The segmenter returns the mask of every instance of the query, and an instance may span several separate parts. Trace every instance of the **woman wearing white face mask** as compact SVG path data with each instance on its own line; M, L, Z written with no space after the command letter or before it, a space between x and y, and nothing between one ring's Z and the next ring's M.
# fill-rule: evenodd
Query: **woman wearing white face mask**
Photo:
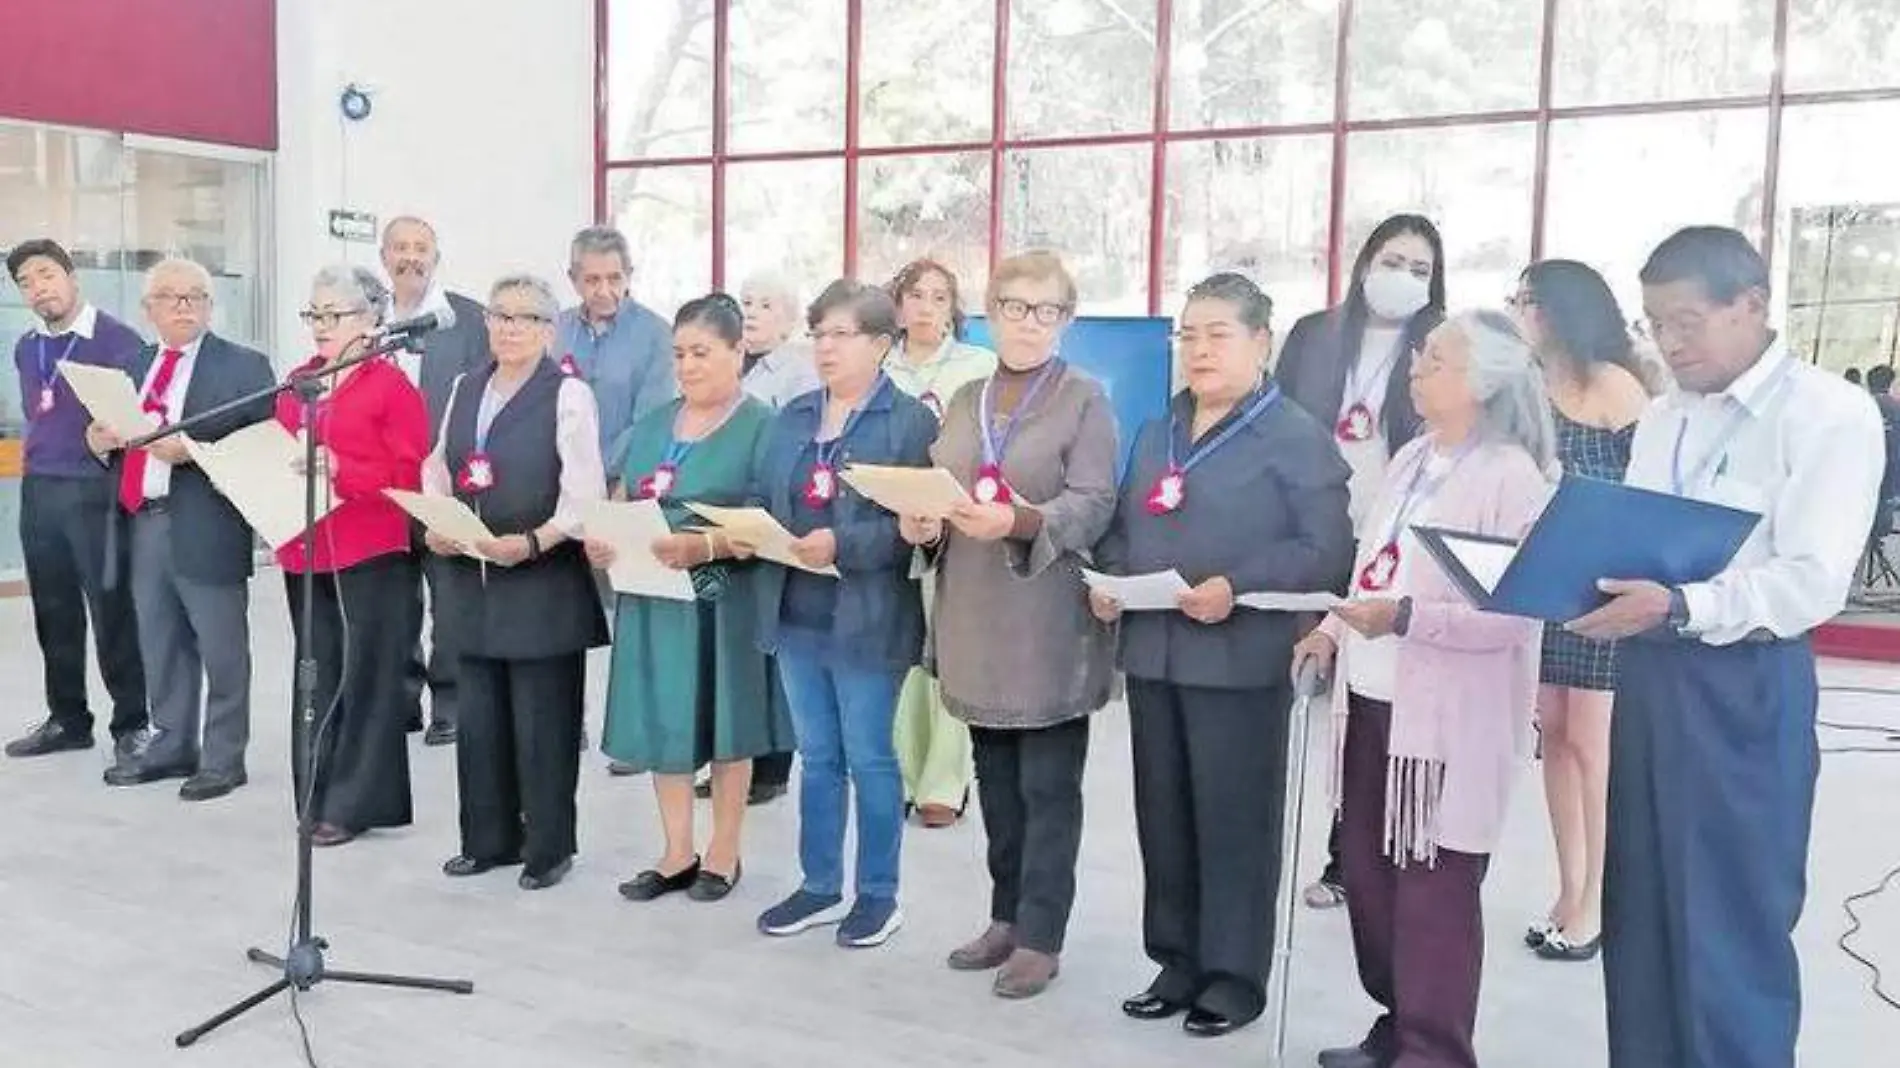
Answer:
M1445 292L1443 244L1435 224L1420 215L1400 214L1386 219L1375 228L1357 255L1344 301L1334 308L1306 316L1293 325L1273 373L1288 397L1334 431L1334 440L1350 469L1349 512L1357 539L1363 539L1368 508L1382 485L1388 461L1416 435L1422 423L1409 395L1408 383L1413 359L1427 336L1444 318ZM1332 908L1345 904L1336 828L1329 842L1329 861L1319 880L1304 892L1305 903L1314 908Z

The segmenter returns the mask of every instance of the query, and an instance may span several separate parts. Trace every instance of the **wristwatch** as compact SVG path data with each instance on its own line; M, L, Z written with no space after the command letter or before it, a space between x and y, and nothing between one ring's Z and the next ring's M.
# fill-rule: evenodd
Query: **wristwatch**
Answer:
M1414 602L1410 596L1404 596L1399 600L1394 619L1393 630L1394 634L1400 637L1404 637L1408 634L1413 612Z
M1672 587L1669 591L1669 601L1666 621L1671 630L1680 635L1686 634L1691 623L1691 615L1684 591L1679 587Z

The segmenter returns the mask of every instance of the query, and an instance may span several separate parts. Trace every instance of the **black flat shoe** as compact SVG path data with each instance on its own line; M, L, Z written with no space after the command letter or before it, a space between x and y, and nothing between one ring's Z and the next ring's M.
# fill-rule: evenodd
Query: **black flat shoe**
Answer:
M1587 962L1597 957L1601 948L1602 939L1601 934L1584 943L1573 943L1560 929L1552 932L1535 949L1537 956L1544 960L1568 962Z
M1187 1003L1171 1001L1149 991L1123 1001L1121 1008L1124 1014L1134 1019L1151 1021L1168 1019L1179 1014L1188 1008Z
M1199 1007L1190 1008L1183 1026L1186 1033L1193 1037L1208 1038L1223 1037L1243 1028L1252 1022L1252 1018L1240 1019Z
M52 754L60 752L92 749L96 743L90 732L82 733L49 719L24 736L7 744L5 748L6 756L14 758L27 758Z
M468 877L483 874L500 867L513 866L522 863L518 858L510 858L499 860L484 860L458 854L444 863L442 870L445 875L456 878Z
M742 876L742 864L736 864L733 872L730 877L702 869L687 891L688 898L697 902L708 903L722 900L729 895L738 884Z
M1317 1057L1320 1068L1385 1068L1388 1062L1380 1058L1360 1045L1323 1049Z
M789 791L786 783L759 783L755 782L749 787L748 806L758 806L770 803L785 795Z
M458 729L455 722L443 720L435 720L428 725L423 737L423 745L430 747L441 747L456 744L458 737Z
M559 884L572 870L573 862L571 858L564 860L541 874L525 871L518 877L518 887L525 891L535 891L551 888Z
M194 769L188 766L172 766L150 765L133 760L119 762L103 773L103 780L108 786L123 787L146 784L171 779L189 779L194 773Z
M610 776L617 777L631 777L640 774L639 769L630 763L615 760L608 763L607 770Z
M632 879L619 885L618 891L622 897L630 901L645 902L692 888L701 874L700 862L697 856L692 863L671 876L665 875L655 869L649 869L641 872Z
M243 771L225 773L199 771L180 786L179 799L189 802L200 802L223 798L248 783L248 775Z

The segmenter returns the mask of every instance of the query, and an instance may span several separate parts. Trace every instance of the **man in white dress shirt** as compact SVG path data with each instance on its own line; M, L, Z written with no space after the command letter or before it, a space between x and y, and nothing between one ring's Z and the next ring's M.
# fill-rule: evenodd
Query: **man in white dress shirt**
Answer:
M1625 639L1614 711L1603 929L1611 1068L1793 1068L1800 1010L1798 962L1791 937L1802 907L1818 758L1815 726L1818 695L1810 632L1842 610L1872 520L1883 460L1881 420L1866 392L1793 357L1768 324L1767 266L1740 232L1699 226L1680 231L1657 248L1642 271L1645 315L1680 388L1656 401L1638 424L1626 480L1633 485L1759 512L1761 521L1727 569L1708 580L1671 589L1652 582L1606 580L1610 603L1569 626L1588 637Z

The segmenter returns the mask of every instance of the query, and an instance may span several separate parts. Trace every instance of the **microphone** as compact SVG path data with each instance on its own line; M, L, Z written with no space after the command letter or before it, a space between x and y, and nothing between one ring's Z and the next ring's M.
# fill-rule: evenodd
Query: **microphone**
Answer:
M376 332L378 337L383 339L408 338L452 328L457 318L452 306L445 303L437 309L402 320L387 324Z

